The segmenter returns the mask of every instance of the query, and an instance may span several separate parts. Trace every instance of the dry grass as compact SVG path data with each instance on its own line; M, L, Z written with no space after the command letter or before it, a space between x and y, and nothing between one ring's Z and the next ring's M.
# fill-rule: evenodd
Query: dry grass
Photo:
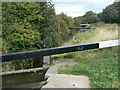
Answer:
M100 26L95 29L96 30L91 30L84 32L78 32L75 36L75 40L71 41L73 42L68 43L64 43L64 46L72 45L81 44L90 43L94 42L105 41L114 39L118 39L118 25L116 24L104 24L102 25L98 25ZM67 58L73 58L73 57L78 60L79 57L76 56L79 56L84 60L88 59L93 57L94 59L97 55L98 58L99 55L100 57L103 55L99 52L97 53L93 53L90 51L87 52L86 50L85 52L81 52L77 53L78 52L72 53L68 53L56 55L51 56L54 58L62 58L67 57L65 58L69 57ZM104 51L103 53L107 51L105 49L105 51L103 50ZM100 54L98 55L96 54Z
M102 26L95 29L94 31L84 32L82 36L82 34L77 35L77 40L81 40L79 42L79 44L84 43L88 43L97 42L110 40L114 39L118 39L118 25L116 24L106 24ZM113 48L108 48L96 50L91 50L87 51L79 52L74 55L74 59L77 61L78 60L85 60L85 62L90 59L92 60L93 59L104 57L110 57L111 55L115 56L116 56L119 54L115 52L119 49L116 47L111 47ZM85 36L86 35L88 36ZM114 55L113 54L114 52Z
M88 42L92 42L103 41L107 40L118 39L118 25L116 24L108 24L102 27L99 27L95 30L94 35L90 37L87 41Z
M73 45L78 44L82 44L96 42L109 40L118 39L118 25L116 24L106 24L102 25L98 25L101 27L97 27L95 30L91 30L84 32L79 32L75 35L74 40L72 38L69 42L65 42L62 46Z
M83 75L89 76L90 82L91 89L92 88L118 88L118 54L118 47L110 47L108 48L96 49L83 51L79 52L70 53L62 55L62 57L64 57L68 55L68 54L72 56L74 60L78 62L79 63L72 67L70 66L64 67L60 67L58 71L60 73L68 74ZM70 44L79 44L88 43L104 41L115 39L118 39L118 25L116 24L104 24L102 25L98 25L100 26L96 28L96 25L95 28L97 29L84 32L77 33L75 36L75 40ZM60 56L61 55L58 55L58 59Z

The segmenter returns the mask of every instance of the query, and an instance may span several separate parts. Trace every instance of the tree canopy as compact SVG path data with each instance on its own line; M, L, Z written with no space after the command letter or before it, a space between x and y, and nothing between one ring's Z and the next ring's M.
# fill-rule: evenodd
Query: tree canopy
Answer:
M62 20L66 22L67 26L74 26L74 21L72 17L68 16L62 12L62 13L57 15L58 17L62 19Z
M75 17L74 20L74 25L78 27L79 27L82 22L83 24L83 17L81 16L77 17Z
M119 5L120 2L114 2L113 4L108 6L104 9L103 10L100 16L101 21L105 22L106 23L120 23L119 14L119 8L120 10Z
M82 17L84 18L83 23L89 23L89 24L98 22L99 20L98 15L92 11L90 11L86 12L86 14Z

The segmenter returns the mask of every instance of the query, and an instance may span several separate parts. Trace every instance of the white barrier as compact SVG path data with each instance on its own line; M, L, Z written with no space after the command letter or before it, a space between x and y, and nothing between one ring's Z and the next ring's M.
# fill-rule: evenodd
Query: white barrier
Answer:
M99 48L104 48L109 47L116 46L120 45L120 39L116 40L112 40L108 41L98 42L99 44Z

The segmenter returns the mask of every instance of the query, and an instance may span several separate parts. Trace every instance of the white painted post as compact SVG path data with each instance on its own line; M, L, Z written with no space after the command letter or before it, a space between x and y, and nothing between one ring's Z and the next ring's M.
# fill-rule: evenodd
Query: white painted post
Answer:
M43 62L45 66L48 65L50 65L50 56L44 56L43 58Z

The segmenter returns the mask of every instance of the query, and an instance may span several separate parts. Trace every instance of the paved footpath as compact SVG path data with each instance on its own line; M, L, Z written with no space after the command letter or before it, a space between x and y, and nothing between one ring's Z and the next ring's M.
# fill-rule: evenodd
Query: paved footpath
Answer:
M74 66L73 65L77 64L77 62L74 62L73 59L64 59L64 61L62 60L56 61L57 63L55 65L51 66L50 67L47 72L45 76L48 77L47 84L42 87L43 90L46 88L90 88L89 83L90 85L89 77L85 76L73 75L57 74L58 68L61 66L70 65Z

